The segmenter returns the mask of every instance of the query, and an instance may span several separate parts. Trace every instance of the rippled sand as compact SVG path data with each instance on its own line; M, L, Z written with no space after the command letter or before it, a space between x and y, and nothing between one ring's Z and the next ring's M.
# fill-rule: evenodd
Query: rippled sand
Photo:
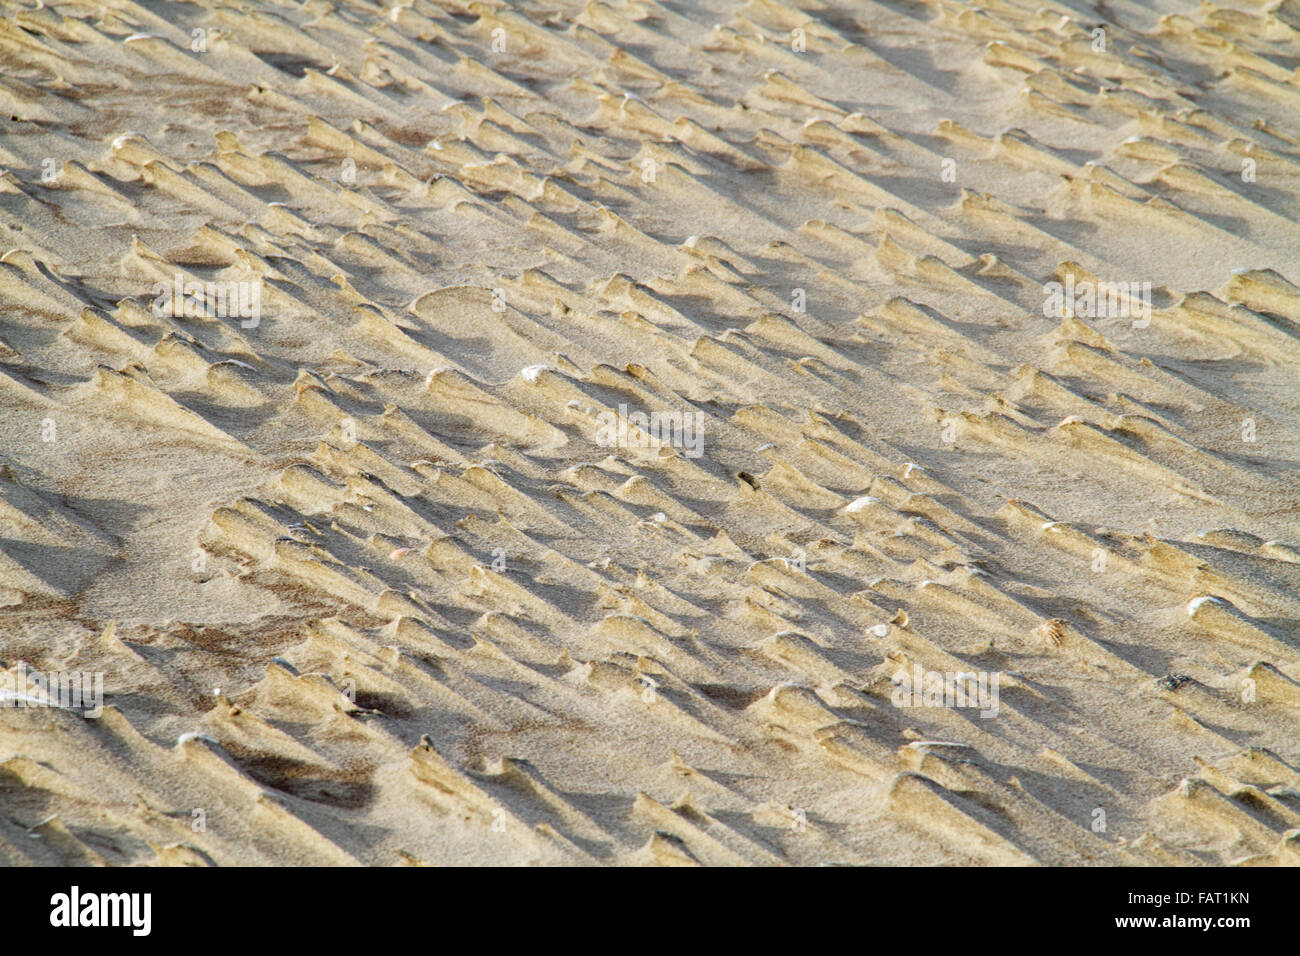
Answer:
M330 3L0 2L0 658L8 671L102 674L104 708L0 707L0 862L147 864L821 864L1292 864L1300 852L1300 4L979 2ZM961 672L996 681L994 707L899 695L904 677Z

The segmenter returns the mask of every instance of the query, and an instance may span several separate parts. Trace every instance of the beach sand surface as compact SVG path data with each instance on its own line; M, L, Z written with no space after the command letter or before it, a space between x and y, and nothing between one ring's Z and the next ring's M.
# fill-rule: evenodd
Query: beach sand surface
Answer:
M104 708L0 706L0 864L1081 865L1296 865L1300 844L1300 4L915 0L192 3L0 1L0 683L27 671L102 675ZM982 708L925 694L926 674L997 680Z

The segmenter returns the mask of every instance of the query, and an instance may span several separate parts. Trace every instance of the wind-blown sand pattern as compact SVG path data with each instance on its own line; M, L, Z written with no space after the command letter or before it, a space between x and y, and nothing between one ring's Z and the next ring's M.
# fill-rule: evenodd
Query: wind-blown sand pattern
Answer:
M0 861L16 864L1286 864L1300 863L1300 3L1061 3L1037 0L466 3L20 3L0 2L0 651L4 667L103 673L105 711L0 707ZM946 706L896 707L894 677L916 669L1001 675L997 715ZM1151 282L1150 324L1079 310L1045 316L1046 284ZM702 444L610 445L599 424L620 410L703 416ZM259 292L260 317L158 309L154 298L176 278Z

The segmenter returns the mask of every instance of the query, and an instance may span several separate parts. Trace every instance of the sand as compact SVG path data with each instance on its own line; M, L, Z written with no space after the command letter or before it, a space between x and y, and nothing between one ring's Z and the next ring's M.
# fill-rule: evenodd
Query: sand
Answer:
M480 2L2 3L0 25L0 659L13 691L0 706L0 862L12 864L1296 865L1300 839L1300 3L872 2ZM102 677L102 712L21 686L29 671ZM979 707L952 694L954 674L985 681Z

